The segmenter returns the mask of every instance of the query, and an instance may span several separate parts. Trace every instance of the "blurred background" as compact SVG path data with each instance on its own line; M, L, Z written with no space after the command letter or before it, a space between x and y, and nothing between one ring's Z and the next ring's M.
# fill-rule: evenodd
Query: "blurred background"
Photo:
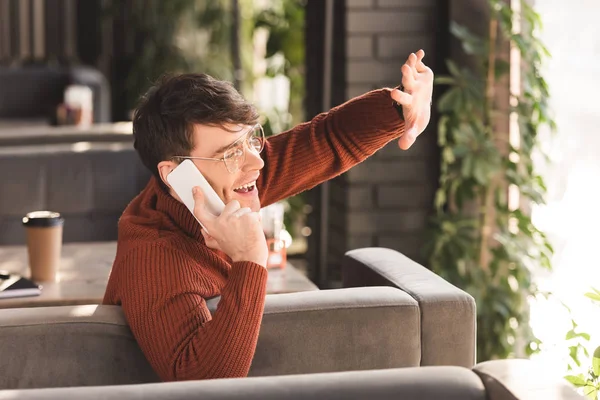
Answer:
M396 86L401 78L400 67L410 52L423 48L427 53L427 62L435 69L441 68L448 46L449 7L442 2L347 1L263 0L174 0L170 1L130 0L0 0L0 141L6 151L6 162L20 170L18 175L10 174L2 185L15 194L4 204L0 243L10 244L23 243L24 237L18 226L23 211L34 208L50 208L62 212L70 222L65 227L65 242L116 240L116 222L125 205L145 186L148 177L131 149L131 116L138 99L158 76L166 72L203 72L234 83L238 90L259 108L267 136L277 134L355 96L383 86ZM335 286L340 280L338 264L346 249L377 244L393 247L423 261L420 249L428 211L437 185L435 118L423 140L405 155L390 145L370 163L324 186L285 201L285 228L292 238L288 252L321 286ZM70 103L78 104L91 100L91 123L84 116L75 125ZM379 229L380 220L405 220L401 226ZM372 180L371 168L383 171Z
M116 221L128 203L149 180L132 147L130 117L139 96L164 72L202 72L230 81L259 108L267 135L275 135L368 90L400 84L400 67L410 52L425 49L425 61L436 73L432 122L411 150L402 152L394 141L365 162L340 177L282 203L289 259L322 289L340 286L339 262L348 249L376 246L394 248L471 293L478 302L478 353L480 358L533 357L545 359L557 372L593 383L592 353L600 344L600 269L594 253L600 215L596 210L600 165L596 150L600 115L594 99L599 90L600 32L592 18L600 12L600 4L592 0L557 1L411 0L0 0L0 245L23 244L24 238L19 219L33 209L52 209L66 215L65 242L116 241Z

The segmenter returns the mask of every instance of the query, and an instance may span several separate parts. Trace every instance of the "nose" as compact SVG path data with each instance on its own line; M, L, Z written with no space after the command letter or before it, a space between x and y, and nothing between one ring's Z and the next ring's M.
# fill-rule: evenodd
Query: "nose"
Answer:
M264 162L260 155L257 151L246 148L246 155L244 164L241 170L245 172L251 171L260 170L264 167Z

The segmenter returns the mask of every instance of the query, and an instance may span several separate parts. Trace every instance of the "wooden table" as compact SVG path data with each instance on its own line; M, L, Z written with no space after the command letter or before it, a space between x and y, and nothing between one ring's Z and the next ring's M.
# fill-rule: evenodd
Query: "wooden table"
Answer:
M58 273L57 282L49 283L42 283L43 289L41 295L37 296L4 299L0 299L0 308L12 308L68 305L99 304L102 300L116 252L116 242L96 242L92 243L71 243L63 245L61 262ZM288 262L284 269L270 269L267 285L267 292L271 294L318 290L317 286ZM27 277L29 273L27 251L25 246L1 246L0 251L0 269L19 274Z

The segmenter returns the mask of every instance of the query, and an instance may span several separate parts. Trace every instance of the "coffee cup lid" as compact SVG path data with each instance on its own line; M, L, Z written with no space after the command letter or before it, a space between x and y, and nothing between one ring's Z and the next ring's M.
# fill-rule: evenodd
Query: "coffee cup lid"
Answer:
M22 220L23 225L30 227L50 227L62 225L64 222L64 220L58 212L46 211L35 211L27 214Z

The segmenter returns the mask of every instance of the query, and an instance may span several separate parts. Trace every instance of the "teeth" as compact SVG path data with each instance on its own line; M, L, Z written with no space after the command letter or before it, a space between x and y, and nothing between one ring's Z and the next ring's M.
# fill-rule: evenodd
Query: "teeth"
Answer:
M256 182L257 181L253 181L253 182L248 183L239 187L233 189L235 190L246 189L244 188L248 189L255 186Z

